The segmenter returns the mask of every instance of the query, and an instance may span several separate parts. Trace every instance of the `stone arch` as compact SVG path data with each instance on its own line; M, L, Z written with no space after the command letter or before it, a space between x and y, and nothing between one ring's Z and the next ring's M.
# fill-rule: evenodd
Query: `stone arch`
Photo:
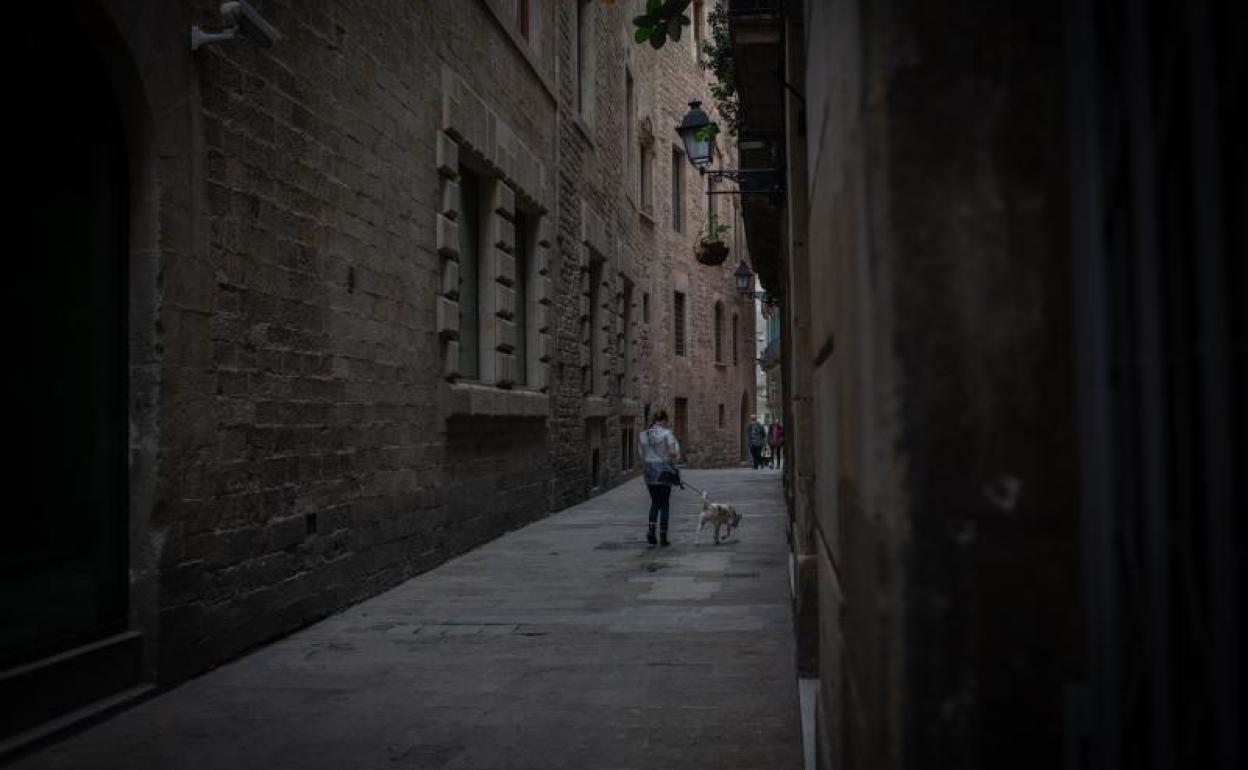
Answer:
M173 418L166 407L168 376L163 329L176 328L187 313L203 313L212 295L212 272L206 264L207 234L201 226L201 174L198 79L188 40L191 19L180 3L148 3L143 0L72 0L74 11L102 60L123 120L128 162L127 280L128 310L128 457L130 596L129 627L143 636L142 680L156 680L159 603L159 563L168 525L157 517L161 480L160 458L169 451L162 439L162 423Z
M168 254L191 260L205 252L196 242L194 182L198 175L193 151L197 94L188 45L189 19L178 4L129 1L70 0L66 2L21 4L10 20L26 38L15 52L31 70L26 97L42 97L27 105L29 131L20 149L32 159L28 170L9 176L37 180L47 191L28 190L14 214L23 225L13 236L35 246L26 291L42 316L61 326L27 323L25 335L50 363L42 372L29 360L32 385L27 401L38 401L49 422L37 438L57 451L35 454L41 476L60 476L64 489L50 488L48 505L60 522L43 540L86 564L75 579L91 616L68 617L13 646L14 656L0 661L0 669L21 666L24 686L56 693L12 727L18 734L69 711L88 716L94 700L155 679L159 585L157 567L164 534L154 523L159 481L161 384L164 380L161 328L168 326L163 299L169 285L192 285L169 272ZM75 389L61 371L75 370L85 382ZM38 394L40 375L60 388ZM75 686L68 678L86 674L92 686ZM78 534L67 536L77 526L85 527L98 543ZM75 495L93 501L81 515ZM89 446L88 452L71 449L75 441Z

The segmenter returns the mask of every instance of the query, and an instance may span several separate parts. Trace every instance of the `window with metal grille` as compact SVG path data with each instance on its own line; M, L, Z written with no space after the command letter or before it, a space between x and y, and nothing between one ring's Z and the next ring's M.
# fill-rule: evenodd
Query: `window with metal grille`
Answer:
M732 322L732 363L735 367L738 363L738 349L739 345L738 340L738 334L739 316L734 314Z
M633 392L632 337L634 284L625 278L624 284L621 319L622 327L619 344L623 372L621 380L620 395L631 397Z
M680 356L686 356L685 313L685 294L675 291L674 296L673 324L674 322L674 345L675 355Z
M672 164L671 175L671 193L672 221L673 231L682 232L684 224L684 161L683 154L678 148L673 148L671 160Z
M723 351L723 331L724 309L722 303L717 302L714 309L714 341L715 361L721 364L724 360Z
M638 181L639 187L639 204L641 209L648 214L652 214L654 205L653 200L653 184L652 179L653 175L654 155L653 147L649 145L641 145L640 150L639 175Z
M527 382L528 318L528 271L530 267L530 240L535 229L531 225L531 217L519 210L515 210L515 227L514 240L515 244L514 297L514 329L515 385L523 385Z
M592 20L593 4L580 0L576 0L571 4L575 12L577 96L578 113L584 118L588 117L592 111L593 82L592 71L593 60L592 35Z
M634 171L635 159L640 147L635 139L636 123L636 104L633 75L629 69L625 66L625 100L626 104L625 117L625 178L634 182L637 186L636 190L628 189L636 194L636 199L640 201L641 179Z
M461 165L460 169L460 202L458 218L459 250L459 373L463 378L474 379L480 376L479 355L479 308L478 273L480 206L480 180Z

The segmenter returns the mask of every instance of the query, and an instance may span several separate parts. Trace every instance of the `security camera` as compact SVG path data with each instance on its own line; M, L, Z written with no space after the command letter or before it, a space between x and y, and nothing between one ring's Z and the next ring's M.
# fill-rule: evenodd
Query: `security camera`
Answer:
M262 47L267 48L283 39L279 31L259 14L249 3L242 0L235 0L221 4L220 11L222 17L234 24L244 36Z
M193 26L191 32L191 47L194 51L206 44L231 40L239 36L243 37L266 49L283 38L279 31L267 21L245 0L233 0L220 5L219 12L223 21L227 26L222 29L214 31L201 29L198 25Z

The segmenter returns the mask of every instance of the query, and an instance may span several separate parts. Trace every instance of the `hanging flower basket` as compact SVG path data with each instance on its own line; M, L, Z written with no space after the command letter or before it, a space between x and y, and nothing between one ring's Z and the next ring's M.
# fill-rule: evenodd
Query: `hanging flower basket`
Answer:
M695 252L696 259L701 264L709 266L717 266L723 264L727 258L729 251L727 244L717 240L708 241L702 240Z

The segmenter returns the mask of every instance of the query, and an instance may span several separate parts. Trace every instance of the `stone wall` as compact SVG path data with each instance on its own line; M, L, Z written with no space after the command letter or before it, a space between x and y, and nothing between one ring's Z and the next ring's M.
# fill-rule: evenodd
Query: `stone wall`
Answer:
M130 627L143 633L147 677L173 683L386 588L499 534L631 477L637 467L632 446L648 410L688 398L690 460L698 465L734 461L741 395L752 397L752 321L733 293L731 269L694 268L691 252L704 215L701 180L685 168L687 224L680 234L666 228L673 130L689 97L705 95L705 81L687 45L656 52L633 45L626 5L588 4L593 107L583 119L577 112L574 2L534 2L526 38L509 0L385 0L362 7L331 0L257 2L256 7L284 36L269 49L242 38L187 50L189 27L219 27L218 2L191 0L148 13L133 3L83 4L125 109L132 160ZM711 363L710 321L716 299L741 317L739 365ZM644 136L654 137L653 211L639 213L630 155ZM672 361L671 293L675 285L689 293L689 355ZM466 174L481 188L476 231L467 233ZM632 131L626 130L625 66L632 69L637 99ZM465 367L460 353L476 339L478 366ZM480 310L471 324L468 286L476 290ZM718 403L725 403L727 428L716 425Z
M731 273L744 251L736 248L726 264L715 269L696 265L692 255L707 214L704 182L683 158L685 224L679 233L672 229L671 150L680 143L674 130L694 97L706 101L706 75L697 64L690 36L659 51L632 43L629 4L558 3L560 121L558 181L559 203L558 234L560 262L557 293L562 297L580 295L582 303L561 305L552 376L551 449L556 468L555 503L562 506L581 498L593 484L593 446L600 446L599 487L630 473L623 465L624 430L643 430L646 414L663 407L674 417L675 398L688 399L690 413L684 442L690 464L711 465L738 461L742 394L753 404L753 316L748 303L737 298ZM584 115L578 107L576 40L578 22L588 28L591 99ZM688 355L674 355L673 293L679 289L688 295ZM713 334L715 302L724 304L724 364L715 364ZM652 159L650 205L644 205L637 181L643 145ZM629 145L627 72L634 83L633 145ZM730 351L732 315L738 315L740 351L734 366ZM628 329L624 328L624 286L632 285ZM732 220L730 197L721 197L721 217ZM718 426L718 405L724 404L725 427ZM626 334L631 362L622 359Z
M174 680L397 582L547 511L550 472L545 461L544 409L518 393L512 401L459 390L445 351L455 345L446 305L454 303L455 171L460 155L509 196L516 190L539 212L554 209L545 171L555 165L551 7L539 8L529 44L513 29L509 4L445 0L420 3L389 2L351 9L334 2L262 4L286 39L268 51L242 43L211 45L194 54L199 148L188 157L203 166L200 218L207 241L201 255L166 254L161 491L154 524L161 529L161 677ZM500 337L489 383L505 386L515 360ZM501 243L482 258L502 272L512 246ZM490 307L500 335L509 333L506 310ZM489 223L502 233L510 218L491 207ZM544 368L535 365L534 395L543 401ZM506 302L509 289L501 276L491 301ZM540 308L548 301L536 279L530 300ZM209 26L214 15L205 3L194 18Z
M1079 680L1081 634L1077 524L1071 294L1062 91L1063 47L1059 16L980 3L928 13L918 8L867 14L860 3L806 3L806 39L822 41L806 50L809 262L790 281L811 287L810 324L814 525L809 552L817 562L820 761L823 767L1055 767L1064 762L1065 687Z

